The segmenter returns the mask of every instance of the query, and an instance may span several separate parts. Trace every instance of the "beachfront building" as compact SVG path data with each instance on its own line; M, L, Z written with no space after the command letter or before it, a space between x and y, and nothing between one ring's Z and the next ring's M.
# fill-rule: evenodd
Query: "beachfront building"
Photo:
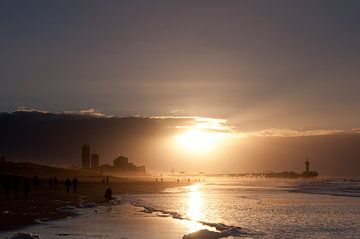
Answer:
M129 165L128 158L120 155L113 161L113 164L114 168L121 168L126 169L128 166Z
M86 144L85 143L82 147L81 162L81 167L84 168L90 168L91 163L90 160L90 146Z
M120 155L113 161L113 169L119 171L124 171L134 173L145 173L145 166L137 166L132 163L129 162L128 158Z
M99 154L95 153L93 154L91 154L91 168L99 168Z

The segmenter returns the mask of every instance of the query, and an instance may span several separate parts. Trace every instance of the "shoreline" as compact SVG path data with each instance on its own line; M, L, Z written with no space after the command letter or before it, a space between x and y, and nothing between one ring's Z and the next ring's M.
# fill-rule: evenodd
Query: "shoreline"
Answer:
M14 231L40 222L38 221L49 221L63 219L70 217L76 216L76 213L65 210L61 210L61 208L72 207L80 208L87 204L92 203L100 204L105 203L104 194L105 188L112 187L113 195L117 195L131 193L154 193L162 191L167 188L181 186L189 185L189 183L168 181L158 182L148 180L144 180L112 178L114 181L108 184L103 184L98 181L79 182L77 194L72 192L68 193L65 192L65 186L60 182L57 189L50 189L46 187L35 190L31 192L28 199L25 199L23 194L19 193L19 199L15 199L11 198L7 199L2 198L0 201L1 208L0 217L0 231Z

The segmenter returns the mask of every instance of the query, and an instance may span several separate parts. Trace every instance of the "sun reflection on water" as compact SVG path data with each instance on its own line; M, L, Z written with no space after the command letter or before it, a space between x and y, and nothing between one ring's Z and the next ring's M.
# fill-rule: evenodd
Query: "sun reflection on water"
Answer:
M202 204L201 193L199 190L200 184L194 184L189 187L190 191L188 194L188 202L187 215L191 221L197 221L201 219L202 217Z

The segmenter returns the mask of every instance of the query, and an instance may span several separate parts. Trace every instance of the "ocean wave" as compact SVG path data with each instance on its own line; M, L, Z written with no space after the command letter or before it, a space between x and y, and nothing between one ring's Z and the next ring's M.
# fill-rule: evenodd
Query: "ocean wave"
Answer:
M243 236L248 234L241 230L241 228L235 227L231 227L222 231L212 231L205 229L193 232L183 236L183 239L200 239L198 238L207 239L215 239L227 237L232 236Z
M223 223L217 223L202 221L194 221L195 222L214 229L214 230L203 229L195 232L193 232L183 236L183 239L193 239L197 238L210 239L214 239L232 236L258 235L261 233L249 231L249 229L245 229L237 226L227 225ZM151 206L142 204L138 202L132 201L130 205L143 208L142 212L147 213L153 214L159 217L170 217L175 219L193 221L188 217L187 216L175 211L166 210L155 208Z
M312 181L304 182L296 186L292 189L287 190L293 192L305 193L312 194L324 194L334 196L356 197L360 197L360 181L354 179L350 180L346 179L328 179L324 180L316 180Z

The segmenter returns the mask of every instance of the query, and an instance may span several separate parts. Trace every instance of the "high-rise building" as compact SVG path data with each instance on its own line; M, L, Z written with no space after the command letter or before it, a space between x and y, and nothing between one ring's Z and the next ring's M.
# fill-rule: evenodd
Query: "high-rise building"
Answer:
M95 153L93 154L91 154L91 168L98 168L99 166L99 154Z
M84 168L90 168L90 146L86 144L85 143L82 147L81 163L81 167Z

